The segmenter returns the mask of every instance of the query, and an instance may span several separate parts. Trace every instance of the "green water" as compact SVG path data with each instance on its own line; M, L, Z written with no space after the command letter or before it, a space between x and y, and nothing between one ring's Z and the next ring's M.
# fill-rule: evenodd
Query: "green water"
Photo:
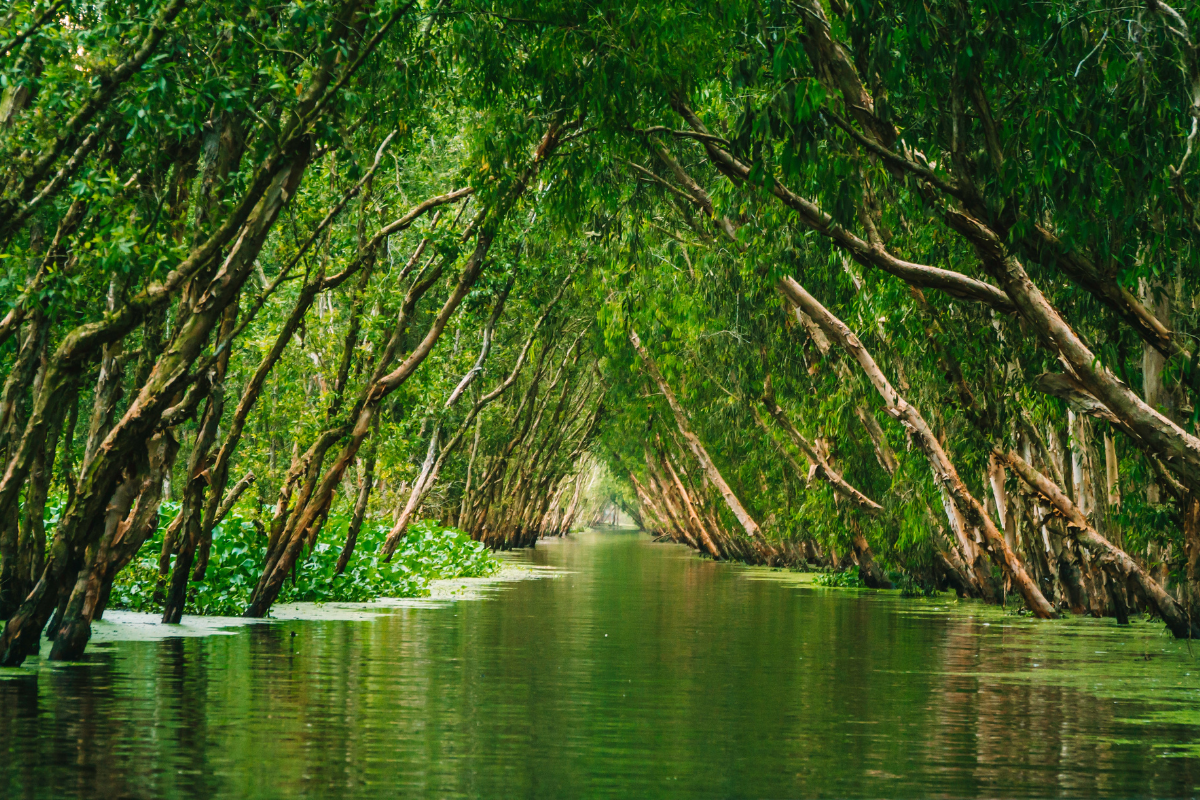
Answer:
M1200 659L1149 623L1118 629L1111 619L1034 624L981 606L814 587L792 576L714 564L677 547L629 533L583 535L542 545L518 559L567 570L560 577L507 584L480 600L395 611L368 621L289 622L244 628L229 636L105 643L82 665L52 666L35 662L0 681L0 797L7 798L562 798L902 796L1072 797L1193 796L1200 794Z

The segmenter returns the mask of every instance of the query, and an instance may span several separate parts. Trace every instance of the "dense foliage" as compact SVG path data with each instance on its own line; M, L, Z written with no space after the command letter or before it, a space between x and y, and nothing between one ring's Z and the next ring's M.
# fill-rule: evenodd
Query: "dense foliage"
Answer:
M58 659L78 653L114 587L160 585L164 622L175 622L201 587L245 582L212 605L260 617L295 584L315 597L391 569L416 518L435 519L495 548L528 545L618 502L650 529L719 558L857 569L866 585L949 589L997 603L1013 592L1033 615L1157 613L1178 637L1200 632L1200 486L1194 286L1200 68L1192 35L1200 10L1106 2L724 2L457 0L291 2L150 0L123 5L19 0L0 16L0 312L0 448L6 465L0 484L0 661L19 664L46 628ZM237 515L257 525L224 540ZM43 524L47 505L63 509L52 531Z
M360 541L364 554L339 575L335 567L350 518L329 519L309 558L296 566L296 573L280 593L278 602L363 602L378 599L428 596L431 580L488 577L497 573L500 563L490 557L488 549L462 532L424 521L413 525L404 543L390 562L385 563L376 555L388 528L377 525L366 528ZM237 515L229 517L214 530L212 563L203 580L190 584L185 613L210 615L239 616L251 598L266 546L253 523ZM156 552L162 549L162 529L146 545L142 557L136 559L114 580L109 608L157 612L161 607L161 589Z

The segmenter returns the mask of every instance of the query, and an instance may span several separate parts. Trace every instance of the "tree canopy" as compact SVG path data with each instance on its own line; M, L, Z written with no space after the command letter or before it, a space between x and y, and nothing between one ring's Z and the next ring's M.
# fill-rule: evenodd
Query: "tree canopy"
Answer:
M1032 615L1155 613L1178 637L1200 634L1200 456L1194 242L1200 231L1198 11L1157 2L751 2L394 0L136 0L130 3L16 0L0 18L0 360L5 372L0 404L0 663L17 665L50 635L55 659L79 655L119 576L146 546L159 547L159 601L166 622L178 622L234 507L255 521L262 548L244 613L262 617L338 516L336 582L353 560L364 523L386 528L370 555L388 560L417 518L436 519L498 549L567 531L602 502L617 503L648 529L720 559L856 569L867 585L954 591L998 603L1012 592Z

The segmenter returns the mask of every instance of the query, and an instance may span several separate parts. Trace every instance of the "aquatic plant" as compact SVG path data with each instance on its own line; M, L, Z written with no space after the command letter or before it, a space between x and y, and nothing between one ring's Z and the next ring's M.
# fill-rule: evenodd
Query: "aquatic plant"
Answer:
M343 572L337 575L337 563L349 518L330 519L308 557L298 565L294 576L286 583L280 596L280 602L361 602L384 597L417 597L427 595L429 581L448 578L493 576L500 565L487 549L461 532L424 519L414 524L391 560L385 563L377 552L388 530L382 525L368 526L360 539L365 552ZM254 589L266 544L254 522L233 514L214 530L212 562L203 579L190 583L185 613L234 616L242 614ZM162 528L146 543L141 554L114 580L109 608L160 612L162 604L158 559L163 533Z
M819 586L849 588L865 588L866 585L860 576L857 568L838 571L828 571L817 574L813 579L813 583Z

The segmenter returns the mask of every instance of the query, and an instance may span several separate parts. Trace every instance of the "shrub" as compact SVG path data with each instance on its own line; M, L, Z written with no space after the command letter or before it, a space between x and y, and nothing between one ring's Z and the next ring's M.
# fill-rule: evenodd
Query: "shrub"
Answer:
M359 536L354 556L342 576L333 575L349 522L346 517L331 517L323 527L316 543L281 591L278 601L360 602L382 597L414 597L427 595L429 582L436 579L490 576L500 568L485 546L473 541L464 532L428 521L414 522L390 563L384 563L377 554L389 529L386 525L365 526ZM258 579L265 554L266 540L251 521L233 514L214 530L211 556L204 581L190 583L186 613L210 615L240 615L245 609ZM112 608L157 612L161 606L154 601L163 532L173 512L164 505L165 515L158 531L114 582L110 602Z
M818 574L814 580L814 584L828 587L861 588L865 586L861 578L857 567L852 567L844 571L831 571Z

